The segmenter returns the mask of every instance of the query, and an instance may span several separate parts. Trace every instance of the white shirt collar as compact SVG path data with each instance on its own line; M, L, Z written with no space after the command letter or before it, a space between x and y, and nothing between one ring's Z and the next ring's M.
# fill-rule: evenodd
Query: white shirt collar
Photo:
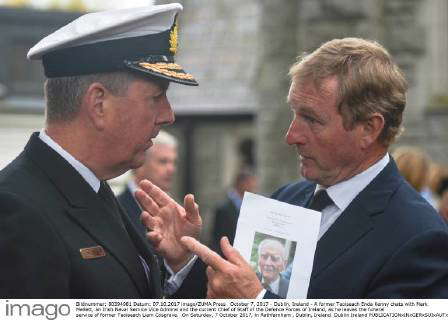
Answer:
M135 193L138 188L137 184L136 184L134 179L132 177L127 183L127 185L132 195L134 196Z
M327 188L328 194L340 211L344 211L348 206L361 191L384 169L389 162L390 158L387 152L384 157L373 165L364 171L356 175L349 179L336 184ZM325 189L321 185L317 185L315 193L316 192L321 189Z
M71 165L73 166L75 170L79 173L92 188L96 192L98 192L100 185L100 181L90 169L76 159L70 154L66 151L49 136L46 133L44 129L42 129L39 134L39 138L62 157Z
M279 289L280 279L281 275L279 274L277 279L269 284L270 291L278 295L279 293ZM262 283L264 282L262 276Z

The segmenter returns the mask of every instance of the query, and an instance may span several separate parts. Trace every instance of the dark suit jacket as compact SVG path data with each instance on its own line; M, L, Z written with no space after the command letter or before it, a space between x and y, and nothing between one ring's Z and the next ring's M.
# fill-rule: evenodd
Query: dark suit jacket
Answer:
M278 291L278 297L282 298L286 298L289 286L289 280L280 275L280 279ZM260 272L256 272L256 274L259 280L262 281L262 276ZM272 291L271 294L273 294Z
M117 197L117 199L125 211L128 215L131 221L135 227L144 238L146 235L146 230L145 226L141 223L140 216L142 211L136 200L132 194L131 190L127 186Z
M446 225L434 209L400 176L393 159L380 173L354 200L318 242L314 262L308 294L308 298L448 298L448 231ZM290 184L283 187L273 194L273 198L300 206L308 206L316 185L306 181ZM265 297L275 297L268 292Z
M160 267L157 258L133 227L126 214L121 213L126 230L115 220L111 218L112 214L98 196L74 168L70 164L38 138L35 132L22 153L0 173L0 296L6 298L157 298L162 296ZM81 256L80 249L101 246L105 252L105 256L87 260ZM151 270L149 286L139 256L144 258ZM190 294L204 295L206 289L196 285L194 292ZM186 280L183 285L191 285L191 280ZM178 292L189 292L185 287ZM193 271L204 266L195 267Z
M224 201L219 204L218 205L215 210L215 218L214 225L212 231L212 243L211 248L220 253L221 253L220 244L220 240L223 236L227 236L232 245L234 240L236 229L236 227L239 215L239 211L231 199L227 197Z

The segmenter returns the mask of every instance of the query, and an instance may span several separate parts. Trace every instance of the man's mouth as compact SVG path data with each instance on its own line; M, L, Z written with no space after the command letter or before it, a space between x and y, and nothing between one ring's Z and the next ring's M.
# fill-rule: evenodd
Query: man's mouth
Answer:
M157 130L154 132L153 133L149 139L149 140L153 139L157 137L159 133L159 130Z
M273 272L274 270L275 269L271 266L265 266L264 269L265 272Z
M312 158L310 157L299 154L299 160L301 161L308 160L312 160Z

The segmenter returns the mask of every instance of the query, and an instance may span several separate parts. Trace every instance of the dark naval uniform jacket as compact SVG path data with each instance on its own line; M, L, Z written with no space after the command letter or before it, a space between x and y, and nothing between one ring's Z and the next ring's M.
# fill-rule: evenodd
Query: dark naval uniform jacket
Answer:
M56 152L39 139L38 133L34 133L24 150L16 159L0 172L0 297L5 298L157 298L162 297L163 279L159 259L135 229L126 214L121 211L123 225L113 216L101 199L75 169ZM192 282L187 278L178 292L180 299L186 291L186 297L205 295L205 286L194 285L195 290L191 290ZM149 267L149 274L145 274L141 257ZM194 277L198 269L196 264L190 274ZM200 274L205 267L199 266Z

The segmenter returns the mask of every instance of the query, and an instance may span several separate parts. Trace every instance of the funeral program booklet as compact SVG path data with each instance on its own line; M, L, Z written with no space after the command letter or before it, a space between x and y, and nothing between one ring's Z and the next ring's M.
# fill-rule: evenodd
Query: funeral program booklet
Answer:
M320 212L246 192L243 201L237 225L234 246L251 265L256 273L262 284L266 289L284 298L306 298L312 269L320 225L321 216Z

